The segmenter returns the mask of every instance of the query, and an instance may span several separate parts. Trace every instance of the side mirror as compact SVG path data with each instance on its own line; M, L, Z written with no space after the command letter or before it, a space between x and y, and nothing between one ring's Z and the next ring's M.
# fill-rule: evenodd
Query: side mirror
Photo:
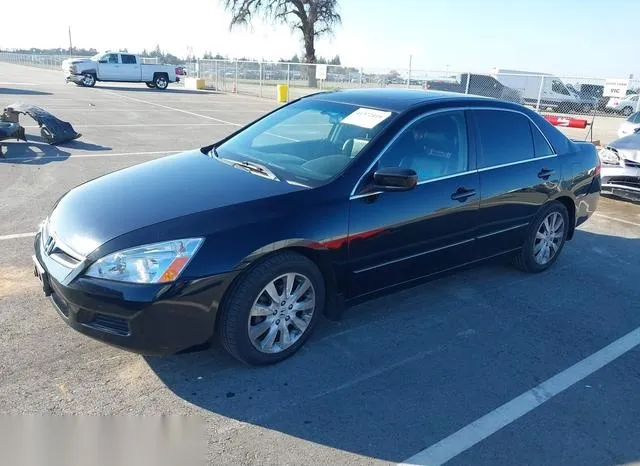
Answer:
M372 188L376 190L385 191L406 191L414 188L417 184L417 173L413 170L408 168L394 167L386 167L376 171L373 176L374 184Z
M105 64L109 62L106 60L99 60L98 64L99 63Z

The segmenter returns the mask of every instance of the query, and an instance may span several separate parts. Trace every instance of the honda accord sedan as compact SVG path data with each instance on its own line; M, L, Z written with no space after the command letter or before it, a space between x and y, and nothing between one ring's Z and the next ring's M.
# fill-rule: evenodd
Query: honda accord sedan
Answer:
M41 224L34 243L35 273L62 319L75 330L106 343L145 354L166 354L206 346L216 339L237 359L255 365L275 363L295 354L308 339L322 314L336 320L347 305L492 258L510 256L524 272L539 273L554 265L578 225L586 221L596 209L600 190L600 160L593 144L570 140L538 114L520 105L488 98L421 90L361 89L320 93L301 98L280 107L209 146L119 170L75 187L58 200Z

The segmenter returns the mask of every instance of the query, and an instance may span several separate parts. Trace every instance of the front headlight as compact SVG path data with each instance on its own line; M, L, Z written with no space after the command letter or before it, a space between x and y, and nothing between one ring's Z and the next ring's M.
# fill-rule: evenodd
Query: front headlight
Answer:
M617 165L621 162L619 157L615 152L608 148L603 148L599 153L600 158L604 164Z
M151 244L141 246L116 252L100 259L90 266L86 273L87 276L111 280L133 283L168 283L177 279L201 246L203 238L190 238Z

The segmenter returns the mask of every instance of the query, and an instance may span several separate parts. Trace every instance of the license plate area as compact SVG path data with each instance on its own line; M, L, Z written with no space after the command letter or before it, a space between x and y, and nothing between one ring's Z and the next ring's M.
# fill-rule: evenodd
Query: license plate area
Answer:
M48 275L36 257L32 255L32 259L34 263L34 275L41 283L43 291L46 297L52 295L52 289L49 280Z

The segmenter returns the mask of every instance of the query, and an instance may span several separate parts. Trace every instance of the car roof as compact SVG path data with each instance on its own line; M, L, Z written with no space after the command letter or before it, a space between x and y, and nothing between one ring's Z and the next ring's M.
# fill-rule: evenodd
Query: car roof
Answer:
M481 101L499 101L490 98L479 96L474 96L452 92L428 90L387 88L361 88L357 89L339 90L315 93L304 98L344 103L390 111L401 112L422 104L439 101L452 100L471 103Z

